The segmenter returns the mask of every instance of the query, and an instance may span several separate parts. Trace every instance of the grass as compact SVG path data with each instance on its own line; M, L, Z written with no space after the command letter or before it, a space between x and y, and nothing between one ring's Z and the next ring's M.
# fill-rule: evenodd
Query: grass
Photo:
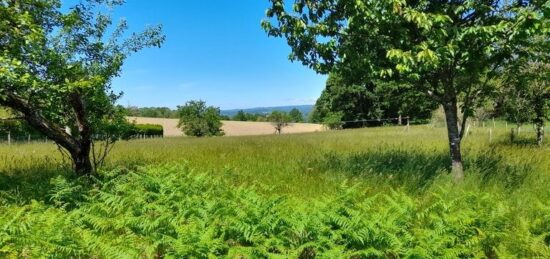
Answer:
M340 256L360 258L379 257L535 257L550 256L550 145L538 147L532 144L533 133L522 132L517 144L509 143L509 132L502 127L491 130L492 137L490 142L488 128L473 128L463 142L463 150L467 177L464 183L455 185L450 181L445 129L414 125L408 132L398 127L390 127L275 136L202 138L171 138L120 142L113 151L100 178L90 184L73 178L53 145L41 143L0 146L0 207L0 223L10 222L0 233L0 255L20 256L33 253L34 249L48 249L54 257L95 255L101 257L170 255L175 257L242 256L251 258L276 256L309 258L313 255L329 258ZM49 236L49 244L41 244L34 236Z

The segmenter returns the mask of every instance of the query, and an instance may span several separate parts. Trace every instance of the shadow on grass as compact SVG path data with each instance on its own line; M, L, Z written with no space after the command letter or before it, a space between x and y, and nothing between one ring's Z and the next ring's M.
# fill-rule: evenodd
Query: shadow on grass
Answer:
M326 153L312 162L309 166L323 172L341 173L341 172L375 181L416 190L422 190L428 186L439 176L448 174L450 170L450 159L448 153L436 151L431 153L421 152L414 152L397 149L391 149L349 154ZM502 155L490 150L474 156L466 156L464 162L466 175L476 175L482 180L482 184L495 181L509 188L514 188L522 184L527 175L533 170L529 164L509 164Z
M53 187L52 182L53 178L63 177L70 181L76 181L77 179L69 168L56 167L37 165L23 169L8 172L0 171L0 201L2 200L12 203L27 203L33 200L49 202L49 195Z

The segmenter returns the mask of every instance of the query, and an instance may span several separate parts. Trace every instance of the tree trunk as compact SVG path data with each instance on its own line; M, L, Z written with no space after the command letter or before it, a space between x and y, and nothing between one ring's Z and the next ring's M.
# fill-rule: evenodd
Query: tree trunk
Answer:
M456 182L460 182L464 179L464 175L460 144L461 146L461 135L459 130L458 121L458 113L456 101L445 103L444 108L449 142L451 162L452 162L451 173L453 178Z
M0 105L3 105L21 113L26 122L35 129L42 133L48 138L52 140L58 145L68 151L73 161L73 168L78 176L93 174L93 167L90 158L92 136L91 128L86 116L86 106L80 93L76 92L69 95L69 101L75 114L76 123L78 128L78 132L77 136L72 136L67 133L64 128L57 124L50 121L41 114L39 110L31 105L24 99L8 92L5 99L0 99Z
M537 118L535 121L536 133L536 140L538 145L542 147L544 135L544 119Z
M543 143L544 133L545 113L544 108L545 104L545 100L544 96L538 96L538 98L536 98L534 108L536 116L533 122L534 122L536 130L536 139L538 146L542 146Z
M89 154L89 149L87 152L82 150L78 150L71 153L71 157L73 161L73 169L75 173L79 176L83 176L91 174L92 171L93 173L93 169Z

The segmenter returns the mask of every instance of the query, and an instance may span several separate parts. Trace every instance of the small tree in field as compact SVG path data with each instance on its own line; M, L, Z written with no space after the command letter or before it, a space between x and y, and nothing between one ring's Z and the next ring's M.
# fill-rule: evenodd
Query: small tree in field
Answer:
M160 27L152 27L142 33L134 34L127 39L123 39L127 26L125 21L121 21L115 28L111 28L112 20L106 11L123 1L101 0L81 1L64 13L59 0L40 1L32 0L0 0L0 106L8 107L29 125L55 142L72 160L75 172L79 175L86 175L94 172L90 154L95 140L104 141L98 137L103 136L105 124L116 123L121 117L114 104L121 95L112 92L110 84L112 79L119 75L124 61L131 53L136 52L145 47L160 46L164 39ZM71 129L69 133L65 130L66 126Z
M540 33L549 25L543 22L543 14L548 13L549 6L543 1L503 1L499 0L479 1L461 0L457 1L353 0L330 0L294 1L293 10L288 10L284 0L270 0L271 5L267 12L268 19L261 24L270 36L285 37L292 50L290 59L300 61L305 65L321 73L337 72L361 84L380 80L402 82L412 86L410 91L426 94L442 105L445 113L453 178L458 182L464 178L462 159L461 144L467 119L472 113L472 108L490 92L487 81L492 79L505 60L512 57L514 47L522 44L524 39Z
M296 109L298 108L294 108L290 110L288 114L289 117L291 122L303 122L304 120L303 115L300 110Z
M218 136L224 135L222 128L220 109L216 107L210 106L207 107L205 101L189 101L183 106L178 106L178 112L180 120L178 125L187 136L203 137Z
M505 76L502 93L504 97L504 111L507 119L516 122L519 129L521 124L528 123L533 123L535 126L537 144L542 146L544 135L544 125L546 120L550 119L550 64L547 57L539 57L539 59L521 62L520 64L515 64Z
M276 131L275 133L277 134L281 134L284 127L288 126L289 120L290 122L290 117L286 113L278 111L274 111L268 116L269 121L271 121L274 126Z

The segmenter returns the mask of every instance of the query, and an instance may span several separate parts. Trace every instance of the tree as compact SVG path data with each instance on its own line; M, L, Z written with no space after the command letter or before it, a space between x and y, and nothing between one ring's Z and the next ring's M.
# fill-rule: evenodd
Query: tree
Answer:
M0 106L9 107L31 126L52 140L71 157L76 175L89 175L93 170L90 155L94 136L105 122L116 121L115 115L118 114L114 105L120 94L113 93L110 86L112 78L119 75L125 58L145 47L160 46L164 39L160 27L151 27L140 33L134 33L130 38L122 39L128 25L122 20L116 27L111 29L112 20L106 11L121 1L99 0L82 1L63 14L59 0L44 1L26 0L0 0ZM66 126L71 128L71 134L65 131Z
M234 115L232 119L235 121L246 121L248 120L247 115L243 110L240 110L237 112L238 113Z
M284 112L278 111L274 111L269 115L268 120L272 122L274 126L276 131L275 133L277 134L281 134L284 127L288 126L289 120L290 122L290 117Z
M320 97L316 102L312 115L313 122L323 122L325 117L332 113L337 113L341 114L341 120L346 121L351 121L371 119L392 118L397 118L401 116L407 116L414 119L422 119L427 120L437 105L434 101L424 95L414 92L408 90L408 86L400 83L379 81L372 83L361 85L351 83L347 83L353 80L346 80L343 76L336 73L330 73L325 88ZM342 125L345 127L356 127L364 124L350 123Z
M294 108L289 111L288 115L291 122L303 122L304 120L303 115L300 110L296 109L298 108Z
M548 51L534 59L532 58L524 60L515 60L507 72L504 76L503 89L501 93L504 98L504 109L507 119L514 121L519 129L520 125L526 123L530 122L535 125L536 133L536 140L538 145L542 145L544 136L544 128L545 120L550 119L550 63L548 63Z
M443 106L446 115L449 148L452 165L452 174L457 182L464 178L462 160L461 143L467 119L475 103L487 96L487 81L491 79L504 60L512 56L513 47L522 43L523 39L540 32L535 27L543 27L542 13L549 8L545 1L514 1L510 3L498 0L482 1L415 1L393 0L378 1L364 0L334 0L294 1L293 10L287 10L283 0L271 0L271 5L267 12L268 19L261 23L269 36L285 37L292 50L290 59L299 61L318 72L325 74L336 71L362 84L378 80L404 82L412 86L410 90L428 95ZM459 122L459 112L463 119Z
M216 107L210 106L207 107L205 101L189 101L183 106L178 106L178 112L180 119L178 125L187 136L205 137L216 136L221 136L225 134L221 128L222 126L221 120L220 109Z

